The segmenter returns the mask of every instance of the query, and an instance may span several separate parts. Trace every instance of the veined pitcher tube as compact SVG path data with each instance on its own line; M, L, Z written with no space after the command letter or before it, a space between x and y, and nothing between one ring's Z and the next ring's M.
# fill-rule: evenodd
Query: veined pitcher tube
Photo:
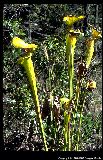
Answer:
M97 39L102 37L100 31L99 33L96 29L92 28L92 35L88 40L87 38L86 45L86 49L87 47L86 54L86 68L90 68L89 67L93 56L94 50L95 39L96 41Z
M73 83L74 69L74 56L76 44L77 39L77 35L81 33L79 31L77 32L73 30L72 30L67 34L66 39L66 55L68 63L68 67L69 81L69 90L70 88L69 97L70 101L71 100L73 95Z

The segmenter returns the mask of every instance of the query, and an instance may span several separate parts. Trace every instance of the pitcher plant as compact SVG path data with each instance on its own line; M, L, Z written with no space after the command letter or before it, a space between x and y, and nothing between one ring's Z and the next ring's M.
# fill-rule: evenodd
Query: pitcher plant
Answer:
M21 39L17 37L14 37L12 41L13 46L16 48L21 48L25 49L25 53L26 52L23 56L18 59L18 64L22 65L24 68L26 72L30 85L33 98L35 106L35 109L37 117L37 121L39 124L40 129L42 136L43 141L45 149L45 151L48 151L45 135L43 126L42 121L41 115L40 112L40 108L38 96L37 92L36 79L35 73L32 60L31 57L33 53L33 52L37 47L38 46L34 44L30 44L26 43Z

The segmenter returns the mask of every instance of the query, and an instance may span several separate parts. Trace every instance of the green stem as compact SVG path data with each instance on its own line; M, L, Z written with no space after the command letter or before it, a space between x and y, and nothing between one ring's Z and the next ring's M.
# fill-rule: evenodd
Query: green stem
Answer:
M80 87L80 76L77 80L77 83L76 88L77 86L76 91L76 100L74 106L75 107L73 113L73 117L72 130L71 144L73 147L74 137L74 132L76 124L76 117L78 105L79 101Z
M79 149L80 136L81 132L80 129L81 131L82 118L83 105L82 107L81 105L80 116L79 124L78 131L77 138L76 151L80 150Z
M80 110L80 114L79 125L78 129L77 138L76 151L80 150L79 149L79 144L80 140L81 130L80 132L82 121L82 114L84 106L85 99L86 93L86 91L82 91L84 92L81 92L81 96L83 96L83 98ZM84 78L82 78L81 83L82 87L83 86Z
M69 111L68 118L68 136L67 134L68 138L67 136L68 140L68 143L67 150L70 151L72 146L71 147L70 134L71 130L70 127L70 123L71 113Z
M64 112L64 151L67 151L67 139L68 125L68 115L66 109Z

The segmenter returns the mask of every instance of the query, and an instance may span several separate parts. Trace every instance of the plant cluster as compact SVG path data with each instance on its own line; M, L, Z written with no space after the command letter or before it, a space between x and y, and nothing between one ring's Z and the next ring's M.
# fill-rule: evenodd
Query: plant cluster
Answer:
M11 77L7 76L7 74L3 77L8 77L8 88L10 88L12 78L13 84L16 80L16 89L14 84L12 92L10 89L11 97L13 92L14 98L13 96L14 101L8 100L12 109L8 114L10 121L8 121L8 126L12 127L12 121L14 121L22 126L19 122L23 119L24 127L27 133L27 124L29 121L29 132L27 141L29 145L29 149L34 147L30 143L33 138L33 133L35 132L35 134L39 133L42 140L42 144L43 150L55 150L53 151L61 150L65 151L82 150L86 141L93 133L94 128L96 128L96 134L100 129L100 121L94 123L93 115L88 113L86 110L86 102L88 97L90 97L97 86L96 82L90 78L90 69L93 57L94 49L95 44L99 41L95 40L101 37L101 33L89 24L88 24L86 32L82 31L80 26L81 24L80 22L84 20L86 16L71 16L71 15L63 18L67 25L66 31L62 31L64 36L66 37L66 43L63 38L61 43L59 37L54 35L50 36L41 43L32 44L28 43L31 41L26 38L24 42L25 35L19 27L18 21L11 21L9 25L12 30L12 24L14 27L13 34L11 34L12 44L15 48L10 47L10 51L14 54L7 55L10 60L15 59L15 64L12 60L11 62L7 61L7 57L6 55L5 61L10 69L9 63L13 64L17 70L14 71ZM78 50L80 58L76 63L76 57ZM76 22L79 25L80 29L75 28ZM35 121L37 126L36 133L35 130L36 126L34 127ZM7 26L7 21L4 21L4 25ZM14 127L14 131L19 129ZM77 46L81 43L81 47ZM4 66L5 73L6 71ZM31 98L32 95L33 101ZM18 30L20 31L18 34Z

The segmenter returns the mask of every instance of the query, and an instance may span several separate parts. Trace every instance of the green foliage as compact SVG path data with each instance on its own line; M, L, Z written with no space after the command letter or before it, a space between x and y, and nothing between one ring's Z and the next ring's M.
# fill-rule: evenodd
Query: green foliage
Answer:
M17 36L23 39L28 42L33 42L37 44L38 48L32 58L34 63L37 80L38 94L42 112L43 103L47 95L47 91L52 91L54 98L67 97L69 92L68 85L68 66L66 62L65 54L66 50L65 41L65 26L62 21L64 16L73 14L78 15L84 14L84 6L76 4L44 4L40 5L32 4L34 5L16 4L5 4L3 12L3 47L4 51L3 68L3 87L6 92L3 97L4 109L4 138L6 143L9 137L16 131L17 134L21 132L28 136L31 120L34 119L34 124L35 122L36 113L34 111L35 107L32 100L30 89L26 76L24 69L16 64L18 58L22 51L11 46L11 41L12 37ZM55 138L54 136L55 128L54 129L55 123L51 126L49 123L48 115L44 120L45 130L48 141L48 145L50 149L54 148L54 150L63 150L63 114L61 110L61 122ZM81 146L88 138L93 136L93 130L95 127L97 135L101 129L101 118L96 121L93 120L91 116L95 114L95 112L91 111L91 99L88 103L89 111L87 109L83 115L82 130L83 142L81 139ZM102 42L98 41L98 49L96 55L95 62L95 66L92 62L91 67L92 69L89 73L89 78L96 78L93 80L97 81L97 90L92 94L95 98L93 105L96 108L97 105L101 105L101 66L96 64L102 60L101 43ZM88 17L89 23L94 25L95 21L95 4L88 4ZM82 36L77 45L75 57L75 60L77 60L82 53L84 55L83 41ZM101 6L99 3L98 20L98 26L101 27L102 21ZM39 130L37 130L37 123L32 127L34 134L33 132L32 137L37 133L38 141L40 140ZM48 61L45 52L45 46L46 48L49 60ZM75 63L75 72L77 69L77 63ZM74 82L74 88L76 85L76 76ZM59 143L58 140L58 133L59 135ZM95 71L93 67L96 67ZM91 114L87 113L89 112L90 110ZM99 100L96 98L99 97Z

